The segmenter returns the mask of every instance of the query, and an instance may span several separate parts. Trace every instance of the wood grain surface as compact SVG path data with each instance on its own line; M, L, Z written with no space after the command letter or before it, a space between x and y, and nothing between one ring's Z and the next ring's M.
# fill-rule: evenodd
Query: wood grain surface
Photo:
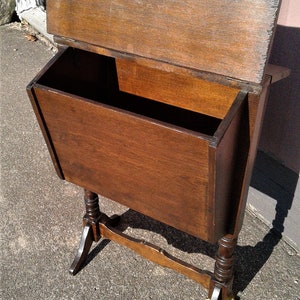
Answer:
M119 90L114 59L90 52L69 48L50 63L30 86L33 104L45 137L54 156L55 163L61 171L61 177L73 183L109 198L162 222L207 241L214 242L224 234L232 219L226 207L227 203L238 201L231 198L230 186L235 172L236 145L240 144L239 128L241 121L248 115L243 115L242 105L245 100L245 93L239 93L233 102L231 97L226 102L231 104L223 119L219 119L189 110L125 93ZM211 105L217 105L212 93Z
M55 35L62 36L111 49L177 65L200 70L254 83L261 83L276 22L279 0L209 0L189 0L185 1L177 0L101 0L97 1L53 0L47 4L48 20L48 31Z
M208 198L207 192L208 178L208 141L185 132L170 128L112 109L84 101L78 98L44 89L35 90L42 111L64 175L65 179L116 201L174 227L207 240L208 215L206 209Z
M212 116L220 119L224 118L238 94L239 90L235 88L231 88L220 84L207 81L193 76L189 74L182 74L164 70L164 71L146 66L132 60L117 58L116 62L118 81L120 90L133 94L180 107L193 111Z

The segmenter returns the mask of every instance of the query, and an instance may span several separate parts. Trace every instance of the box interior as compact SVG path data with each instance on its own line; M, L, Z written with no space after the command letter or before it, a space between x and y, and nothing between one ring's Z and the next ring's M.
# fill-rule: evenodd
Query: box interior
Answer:
M173 106L152 100L147 99L124 92L119 90L115 59L110 57L102 56L94 53L76 49L68 48L40 78L38 84L67 93L78 96L143 116L174 125L206 135L213 136L222 120L214 117Z

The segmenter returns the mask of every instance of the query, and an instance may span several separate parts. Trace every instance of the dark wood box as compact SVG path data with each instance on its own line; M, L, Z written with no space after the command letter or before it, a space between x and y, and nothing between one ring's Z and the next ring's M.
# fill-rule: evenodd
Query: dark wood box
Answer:
M272 42L280 1L276 0L146 0L89 0L85 1L67 0L53 0L47 3L47 32L54 34L56 43L69 47L59 53L28 86L28 92L59 176L84 188L86 213L83 219L84 227L79 249L69 272L76 274L84 264L93 241L105 238L118 242L155 262L181 272L208 288L211 299L233 299L232 287L233 277L233 254L242 222L269 86L273 82L288 75L288 70L275 67L268 68L268 57ZM116 220L103 214L99 208L98 193L146 215L211 243L218 241L214 273L199 269L168 254L157 246L131 237L115 228Z
M59 174L62 178L112 199L153 218L205 240L215 242L226 233L230 221L238 204L238 198L232 198L231 189L235 167L237 144L245 115L245 93L238 93L230 100L232 104L222 119L142 98L119 90L115 59L102 56L84 51L69 48L56 56L33 81L29 87L33 104Z

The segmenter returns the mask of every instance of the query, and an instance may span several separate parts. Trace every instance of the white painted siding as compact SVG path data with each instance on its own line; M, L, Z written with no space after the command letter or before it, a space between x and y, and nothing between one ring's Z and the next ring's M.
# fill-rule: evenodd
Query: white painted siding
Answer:
M46 0L16 0L16 11L19 16L22 12L23 12L32 8L40 7L45 8L46 6Z

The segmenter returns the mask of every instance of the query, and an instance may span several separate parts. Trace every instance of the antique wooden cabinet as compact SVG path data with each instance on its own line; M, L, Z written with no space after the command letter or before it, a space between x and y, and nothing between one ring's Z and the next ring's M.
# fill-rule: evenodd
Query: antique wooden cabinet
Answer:
M192 278L207 288L212 299L225 299L233 297L231 288L233 277L233 253L242 223L249 185L269 84L289 74L286 69L267 65L279 4L279 0L186 0L100 0L96 1L52 0L47 3L48 31L55 35L57 43L65 45L28 86L28 92L59 177L85 188L86 214L84 218L84 229L78 253L70 269L72 274L77 273L86 258L92 242L104 237L113 240L164 266L172 268ZM219 243L214 272L203 271L171 256L155 245L131 238L113 227L121 218L110 218L99 211L97 193L132 209L208 242Z

